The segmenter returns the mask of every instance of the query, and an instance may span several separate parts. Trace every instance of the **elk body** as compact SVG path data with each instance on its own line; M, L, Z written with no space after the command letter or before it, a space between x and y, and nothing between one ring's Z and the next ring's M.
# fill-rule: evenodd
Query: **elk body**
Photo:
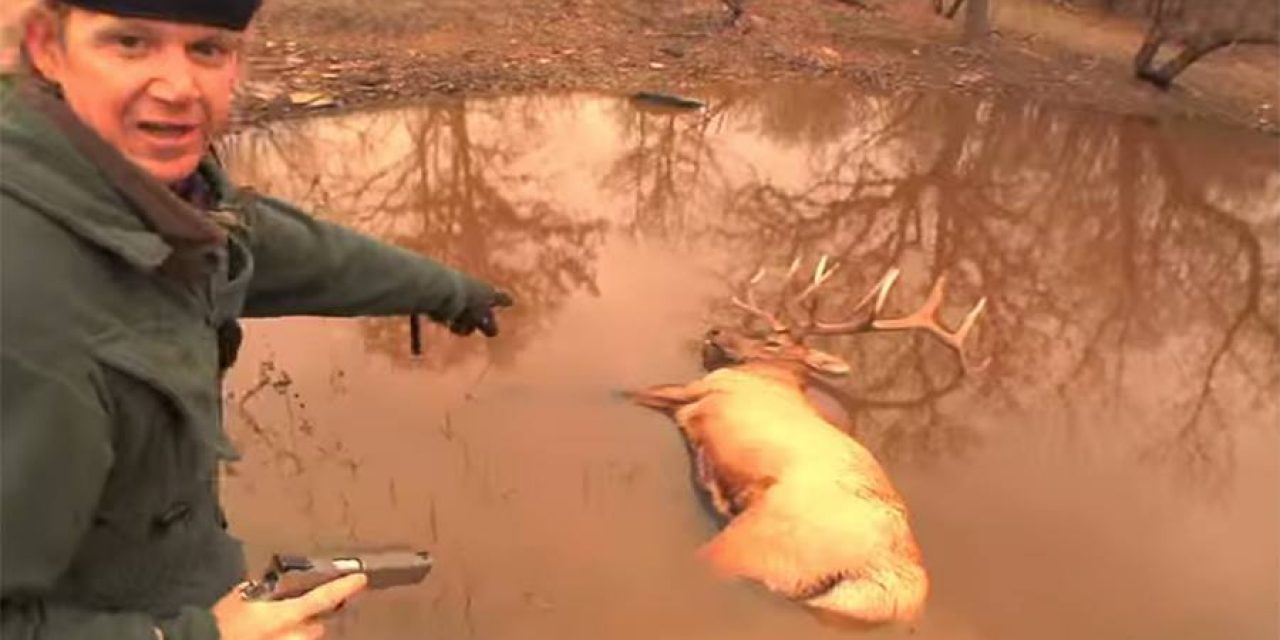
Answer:
M702 358L709 374L690 384L657 386L627 394L634 402L672 414L692 452L697 480L728 524L698 552L719 573L753 580L780 594L838 619L871 624L914 620L922 613L930 582L903 499L871 452L822 416L805 394L809 374L846 375L850 367L837 357L802 345L804 335L919 328L931 331L962 353L963 340L986 301L979 302L955 333L946 329L936 320L944 283L940 278L923 308L908 317L888 320L876 317L898 273L894 269L858 305L859 309L875 297L874 314L861 322L788 326L760 308L749 294L746 301L734 298L735 304L769 321L770 332L763 337L752 337L736 330L717 328L707 332ZM803 301L830 275L822 261L810 285L796 300Z

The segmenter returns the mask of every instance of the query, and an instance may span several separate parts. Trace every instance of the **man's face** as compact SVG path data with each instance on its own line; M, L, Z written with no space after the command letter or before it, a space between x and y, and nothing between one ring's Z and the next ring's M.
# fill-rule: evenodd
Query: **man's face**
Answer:
M115 16L70 8L61 23L61 34L52 21L34 21L25 34L25 44L38 71L60 86L66 101L79 118L133 162L164 183L176 182L193 173L213 136L225 128L229 119L234 84L238 78L240 41L239 33L217 28Z

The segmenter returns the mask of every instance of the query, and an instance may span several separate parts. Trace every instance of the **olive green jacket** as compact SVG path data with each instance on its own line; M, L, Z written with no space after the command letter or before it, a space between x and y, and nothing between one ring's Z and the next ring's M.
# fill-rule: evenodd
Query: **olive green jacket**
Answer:
M89 161L105 142L74 131L18 88L0 85L0 288L0 635L7 640L34 638L152 639L157 627L171 640L218 638L209 606L246 576L240 544L227 530L217 492L218 461L236 457L221 425L219 332L237 328L235 318L292 315L374 315L419 312L446 323L462 311L467 291L488 286L430 260L311 217L282 202L231 188L212 161L200 168L214 192L216 216L191 207L117 155L115 163Z

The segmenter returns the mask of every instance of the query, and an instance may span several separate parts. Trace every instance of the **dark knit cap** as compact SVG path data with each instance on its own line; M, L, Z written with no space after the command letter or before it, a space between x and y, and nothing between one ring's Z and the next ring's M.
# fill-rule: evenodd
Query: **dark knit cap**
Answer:
M260 5L261 0L62 0L65 4L93 11L125 17L143 18L224 28L236 31L243 31Z

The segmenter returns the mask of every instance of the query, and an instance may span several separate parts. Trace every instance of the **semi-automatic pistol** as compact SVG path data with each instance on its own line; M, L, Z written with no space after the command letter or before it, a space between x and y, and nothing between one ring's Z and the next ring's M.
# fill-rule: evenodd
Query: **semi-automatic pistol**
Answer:
M414 584L422 581L432 568L433 558L425 551L392 550L388 551L364 552L321 557L281 554L274 555L270 565L261 580L249 583L241 592L246 600L282 600L299 596L322 584L350 574L363 573L368 577L367 589L379 589Z

